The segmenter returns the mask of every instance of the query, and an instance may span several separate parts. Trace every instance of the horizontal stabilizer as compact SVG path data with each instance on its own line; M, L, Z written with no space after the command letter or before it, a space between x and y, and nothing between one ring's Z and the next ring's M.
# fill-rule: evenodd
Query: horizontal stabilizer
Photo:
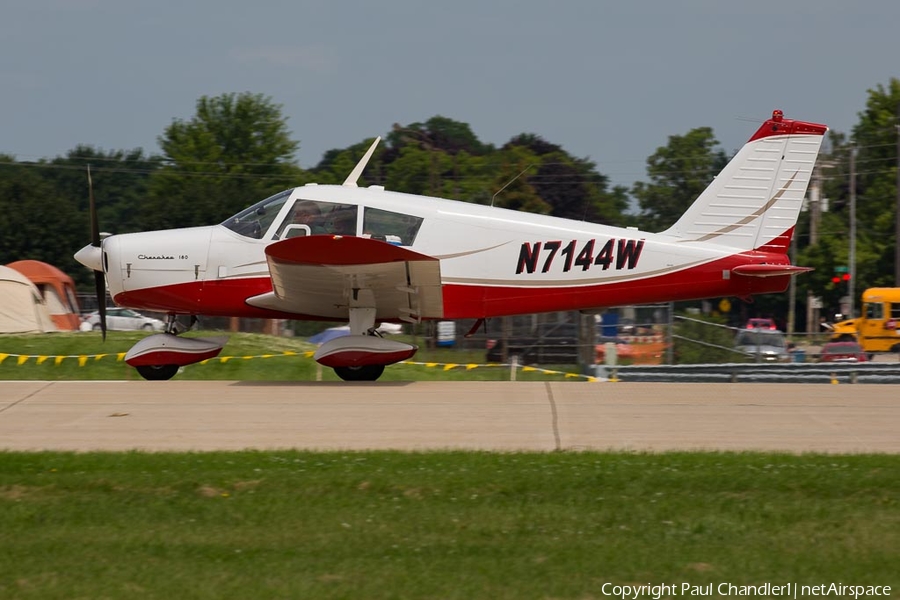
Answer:
M813 268L790 265L768 264L749 264L733 267L732 272L738 275L757 277L767 277L789 275L796 275L814 270Z

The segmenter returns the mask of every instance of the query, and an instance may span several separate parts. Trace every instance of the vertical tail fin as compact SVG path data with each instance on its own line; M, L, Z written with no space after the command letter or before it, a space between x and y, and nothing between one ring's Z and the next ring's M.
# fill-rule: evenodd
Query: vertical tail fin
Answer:
M675 224L662 233L685 241L704 241L728 246L743 251L758 249L773 252L786 253L827 127L819 124L784 119L781 111L775 110L771 118L765 122Z

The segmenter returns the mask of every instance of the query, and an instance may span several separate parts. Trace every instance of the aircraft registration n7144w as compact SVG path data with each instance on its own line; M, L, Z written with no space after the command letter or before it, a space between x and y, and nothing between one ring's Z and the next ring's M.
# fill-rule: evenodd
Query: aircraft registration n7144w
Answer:
M787 119L776 110L673 226L657 234L449 200L387 191L381 186L357 187L357 181L378 143L377 138L342 185L306 185L287 190L260 201L218 225L107 236L101 242L92 205L92 243L76 253L76 259L95 271L101 304L107 290L117 305L168 313L166 332L142 338L125 357L147 379L170 379L179 367L217 356L225 342L220 338L178 337L177 315L200 315L349 321L351 334L322 344L313 357L346 380L376 380L389 365L412 357L417 347L378 336L375 321L411 322L440 319L485 319L509 315L568 310L592 311L613 306L730 296L743 297L786 290L791 276L810 269L792 265L787 251L827 126Z

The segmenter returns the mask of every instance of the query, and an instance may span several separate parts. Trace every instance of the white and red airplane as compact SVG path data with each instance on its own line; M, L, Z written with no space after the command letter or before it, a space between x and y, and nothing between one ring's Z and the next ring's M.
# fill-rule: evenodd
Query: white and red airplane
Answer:
M167 332L145 337L126 354L126 361L148 379L169 379L183 366L216 356L226 342L219 338L177 337L176 316L197 315L350 321L351 334L322 344L313 357L346 380L376 380L387 365L412 357L417 347L377 336L375 321L414 322L426 319L477 319L551 311L588 310L624 305L778 292L785 290L791 276L810 269L791 265L787 251L827 126L783 118L776 110L675 224L659 234L391 191L377 185L359 189L356 183L378 143L377 139L341 186L309 184L280 192L213 226L116 235L100 240L92 206L92 242L74 256L96 272L99 298L104 298L104 276L111 296L117 305L168 313Z

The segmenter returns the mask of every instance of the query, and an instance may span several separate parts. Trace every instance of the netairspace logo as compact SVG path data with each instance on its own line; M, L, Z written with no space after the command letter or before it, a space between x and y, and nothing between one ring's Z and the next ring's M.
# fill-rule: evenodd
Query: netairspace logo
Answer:
M678 584L670 584L618 585L610 583L603 584L601 591L602 595L628 600L640 600L646 598L658 600L664 597L754 596L759 597L781 597L790 598L835 596L858 599L864 597L891 596L891 586L873 585L849 585L841 582L815 585L802 585L795 583L788 583L779 585L768 583L757 585L738 585L727 582L698 585L683 582Z

